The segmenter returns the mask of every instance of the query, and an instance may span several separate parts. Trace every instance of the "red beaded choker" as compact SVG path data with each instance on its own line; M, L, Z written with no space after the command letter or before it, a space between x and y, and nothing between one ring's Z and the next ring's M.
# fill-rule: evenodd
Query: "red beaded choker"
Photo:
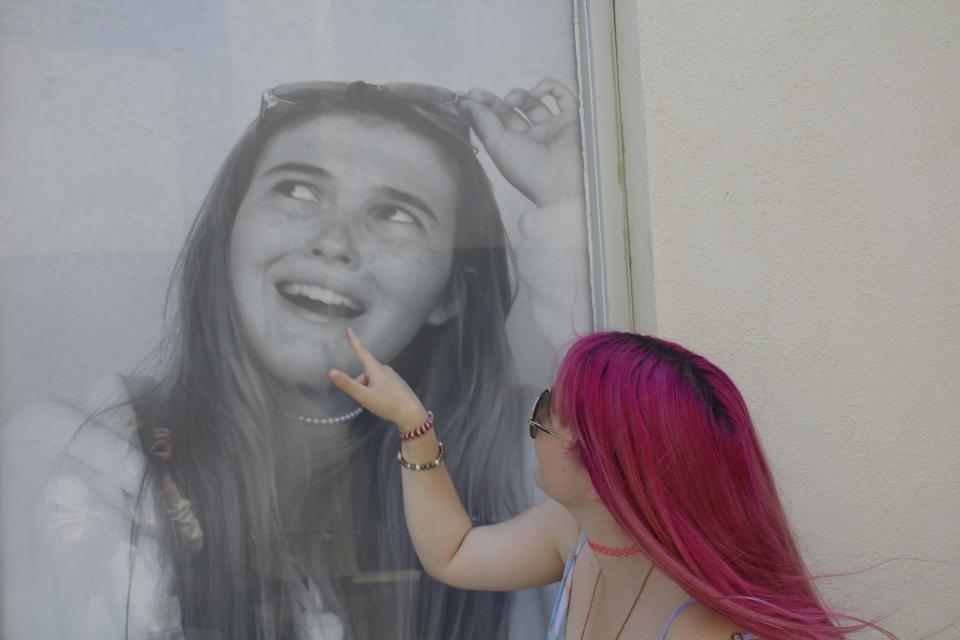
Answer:
M588 539L588 543L592 550L598 554L610 557L627 557L639 554L643 550L638 546L623 547L617 548L604 546Z

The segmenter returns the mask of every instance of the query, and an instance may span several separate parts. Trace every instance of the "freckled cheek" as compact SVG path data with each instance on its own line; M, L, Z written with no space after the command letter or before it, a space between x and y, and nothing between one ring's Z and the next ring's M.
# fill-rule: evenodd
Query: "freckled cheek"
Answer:
M256 216L245 219L238 219L234 227L231 243L232 254L231 259L236 261L236 268L261 268L281 256L298 251L303 243L303 234L290 229L289 225L277 225Z
M382 280L389 283L398 290L407 291L414 295L430 296L433 291L445 285L449 275L452 258L433 250L407 247L396 251L371 251L367 253L366 267L381 274Z
M276 233L280 234L294 232L302 234L304 226L308 225L311 219L297 214L297 210L280 207L272 197L266 196L252 196L244 200L239 207L235 222L235 227L240 226L248 228L253 234L266 233Z

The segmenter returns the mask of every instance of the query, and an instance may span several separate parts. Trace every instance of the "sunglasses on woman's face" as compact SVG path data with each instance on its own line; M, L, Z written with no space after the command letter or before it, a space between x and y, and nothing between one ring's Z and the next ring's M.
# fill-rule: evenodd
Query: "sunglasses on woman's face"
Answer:
M531 438L535 439L538 431L542 431L573 446L574 443L568 439L554 432L542 424L550 414L550 409L551 389L547 388L542 391L538 397L534 406L531 416L528 420L529 433Z

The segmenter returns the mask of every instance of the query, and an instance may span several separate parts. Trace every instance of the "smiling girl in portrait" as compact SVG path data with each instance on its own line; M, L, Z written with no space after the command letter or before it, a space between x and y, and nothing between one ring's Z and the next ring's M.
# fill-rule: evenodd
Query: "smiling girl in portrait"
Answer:
M174 273L172 330L160 350L164 362L158 373L103 380L84 401L33 406L3 427L4 519L17 518L17 539L4 545L4 595L12 637L128 638L455 638L459 640L522 637L507 594L457 590L422 573L407 533L393 437L378 418L330 383L327 372L359 365L343 330L351 325L381 362L389 362L441 416L459 490L472 523L503 522L531 503L523 436L514 428L527 401L517 382L504 325L520 285L549 318L538 326L553 345L569 330L569 264L531 280L523 256L524 245L583 226L577 101L567 88L547 78L529 90L515 89L502 99L481 89L459 94L428 85L319 82L280 86L264 95L260 115L230 151L193 224ZM537 207L522 219L516 262L491 186L471 143L471 126L501 174Z

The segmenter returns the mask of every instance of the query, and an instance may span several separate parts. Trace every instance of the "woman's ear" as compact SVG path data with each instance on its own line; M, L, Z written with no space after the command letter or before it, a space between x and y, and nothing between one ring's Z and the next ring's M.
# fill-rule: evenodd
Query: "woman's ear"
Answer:
M444 296L427 316L426 323L435 326L439 326L454 318L463 316L466 303L466 286L462 273L458 272L450 278Z

